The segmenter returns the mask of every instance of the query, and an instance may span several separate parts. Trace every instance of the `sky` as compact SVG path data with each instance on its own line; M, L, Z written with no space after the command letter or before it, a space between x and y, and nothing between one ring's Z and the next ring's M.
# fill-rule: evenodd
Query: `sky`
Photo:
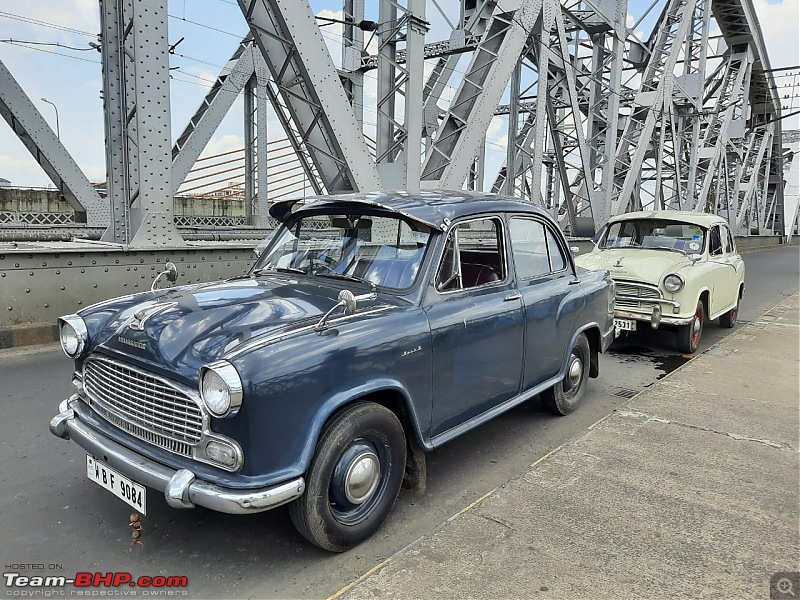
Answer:
M24 3L12 0L0 0L0 58L54 129L56 108L40 99L45 98L57 106L61 141L90 180L102 182L106 179L100 55L89 46L99 29L99 4L97 0L39 0ZM241 11L234 0L169 0L169 41L173 44L182 38L171 58L171 110L173 139L181 132L247 30ZM752 0L761 25L772 68L800 66L800 0ZM53 185L4 120L0 119L0 176L21 187L48 187ZM208 156L243 147L242 100L240 96L203 153ZM487 133L488 165L498 167L505 153L506 129L504 119L494 118ZM365 132L374 134L376 85L373 73L368 75L365 86ZM427 42L446 37L450 29L442 16L429 1L427 19L432 23ZM790 96L800 93L800 69L776 73L776 83ZM311 0L314 13L323 16L339 15L341 0ZM629 0L628 21L630 27L650 4L650 0ZM335 24L322 30L337 64L340 57ZM269 140L285 137L272 116L268 129ZM437 3L457 16L459 3L455 0L441 0ZM377 19L376 2L367 0L367 18ZM648 33L653 19L648 18L636 29L641 37ZM784 129L800 127L800 118L784 120ZM786 102L794 102L794 110L800 109L800 98L787 98ZM465 69L469 55L464 55L457 69ZM446 99L454 94L452 87L442 95Z

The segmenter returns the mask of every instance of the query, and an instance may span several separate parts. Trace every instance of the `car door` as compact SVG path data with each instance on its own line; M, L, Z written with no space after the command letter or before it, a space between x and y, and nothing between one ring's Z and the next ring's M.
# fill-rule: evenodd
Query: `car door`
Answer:
M725 251L726 238L720 225L715 225L710 229L709 236L709 281L710 285L709 314L715 314L730 304L730 294L729 290L732 280L732 269Z
M485 217L456 223L449 232L436 274L426 296L425 309L432 331L433 369L433 399L431 433L435 437L517 395L520 390L523 349L522 303L508 266L507 247L502 218Z
M728 289L726 294L727 306L733 306L738 302L739 284L744 278L744 263L736 248L733 235L728 226L724 224L721 228L721 233L724 238L725 246L725 263L730 267L729 272Z
M584 298L563 246L552 226L539 219L527 216L512 216L509 220L509 235L518 288L523 298L525 320L523 389L527 390L557 374L561 368L577 314L583 307Z

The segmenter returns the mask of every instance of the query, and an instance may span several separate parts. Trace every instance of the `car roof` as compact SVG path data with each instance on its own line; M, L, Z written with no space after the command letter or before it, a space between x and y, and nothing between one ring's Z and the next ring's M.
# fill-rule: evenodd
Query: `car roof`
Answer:
M270 215L282 222L286 221L290 215L322 208L338 209L357 206L364 208L373 207L392 211L437 229L446 229L448 222L461 217L500 212L524 212L548 216L545 211L531 203L510 197L482 192L426 190L416 193L400 191L387 191L318 196L305 199L296 199L277 202L270 207Z
M609 224L623 220L638 219L652 219L667 220L690 223L706 227L710 227L714 225L727 222L725 219L715 214L692 211L662 210L658 211L639 211L621 214L613 217L609 220Z

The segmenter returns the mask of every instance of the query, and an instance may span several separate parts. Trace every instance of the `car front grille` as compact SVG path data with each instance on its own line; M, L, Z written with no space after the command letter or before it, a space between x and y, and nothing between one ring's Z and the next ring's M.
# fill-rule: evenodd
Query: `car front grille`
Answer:
M192 456L191 445L201 440L203 433L203 415L197 403L185 392L153 375L103 358L90 358L84 365L84 387L97 413L114 425L136 437L181 455Z
M626 309L644 309L649 312L654 304L651 302L642 302L634 298L638 298L651 300L663 298L661 294L658 290L646 285L629 282L623 282L617 281L615 304L615 308Z

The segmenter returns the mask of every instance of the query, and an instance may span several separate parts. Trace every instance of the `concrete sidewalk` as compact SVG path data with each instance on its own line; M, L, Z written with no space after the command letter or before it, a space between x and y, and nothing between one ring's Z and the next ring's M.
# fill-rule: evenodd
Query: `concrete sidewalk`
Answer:
M345 598L672 598L679 597L770 598L770 577L776 572L800 570L800 408L798 298L796 294L748 325L740 325L733 334L631 400L628 405L533 464L528 471L496 489L337 594ZM773 598L793 597L773 591ZM795 575L793 593L800 594Z

